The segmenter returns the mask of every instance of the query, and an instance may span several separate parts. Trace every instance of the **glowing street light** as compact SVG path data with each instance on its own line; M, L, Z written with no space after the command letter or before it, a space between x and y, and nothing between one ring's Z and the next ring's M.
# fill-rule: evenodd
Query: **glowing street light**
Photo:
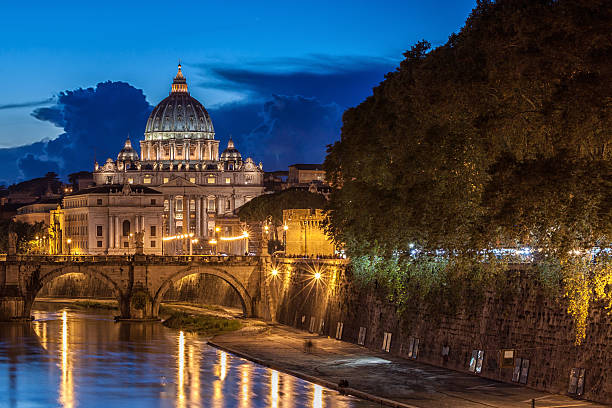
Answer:
M276 269L272 269L271 271L271 275L273 276L277 276L278 274L278 270Z
M318 280L321 278L321 274L320 272L316 272L314 275L314 278Z

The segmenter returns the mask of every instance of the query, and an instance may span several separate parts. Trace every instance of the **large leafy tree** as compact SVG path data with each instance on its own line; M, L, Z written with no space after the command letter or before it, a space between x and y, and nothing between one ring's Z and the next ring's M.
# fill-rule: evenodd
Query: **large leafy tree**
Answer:
M324 165L330 181L338 188L330 197L330 230L336 240L345 242L352 255L391 255L417 244L421 249L470 253L501 245L531 245L560 258L574 250L610 244L612 209L612 30L612 11L609 2L601 0L480 0L460 32L451 36L446 44L432 50L425 40L410 49L396 71L390 73L367 100L344 113L341 140L330 147Z
M344 113L341 140L330 147L324 166L330 182L337 188L331 195L328 213L330 232L336 241L345 242L357 275L389 284L391 296L408 307L415 296L427 296L431 303L445 308L452 299L474 299L474 284L487 285L494 280L510 281L494 264L493 248L531 245L542 271L561 271L535 276L543 283L550 278L556 291L561 280L576 325L577 343L584 338L590 300L601 299L612 305L612 265L603 251L595 264L587 255L593 247L611 248L612 221L612 6L604 0L480 0L459 33L451 35L447 43L433 50L425 40L410 48L397 70L390 73L365 101Z
M291 188L275 193L261 195L253 199L239 208L237 213L241 219L250 222L263 222L270 219L274 225L278 226L282 225L283 219L283 210L290 209L323 209L326 205L326 200L323 195L296 188Z

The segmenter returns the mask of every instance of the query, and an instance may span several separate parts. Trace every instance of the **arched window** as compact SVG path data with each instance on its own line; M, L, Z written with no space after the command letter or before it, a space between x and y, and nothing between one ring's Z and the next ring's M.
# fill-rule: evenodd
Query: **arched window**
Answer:
M129 236L130 232L130 222L129 220L125 220L122 225L123 229L122 227L123 232L123 236Z

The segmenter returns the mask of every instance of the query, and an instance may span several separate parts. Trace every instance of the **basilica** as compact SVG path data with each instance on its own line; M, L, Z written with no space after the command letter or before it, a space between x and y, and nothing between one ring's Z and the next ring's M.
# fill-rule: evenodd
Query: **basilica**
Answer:
M68 248L69 252L89 253L124 254L136 246L131 240L137 232L145 253L186 253L185 241L172 242L172 238L188 236L195 242L216 242L215 238L226 237L226 251L243 254L248 251L248 244L232 238L242 236L244 229L235 215L235 209L264 192L262 163L257 164L250 158L243 159L231 138L221 155L210 116L203 105L190 95L185 77L179 64L177 74L172 82L170 94L155 107L147 121L139 156L129 137L115 160L109 158L102 166L95 162L93 176L96 187L78 191L65 198L72 204L63 211L74 213L64 216L64 240L69 239L75 249ZM68 220L80 220L81 224L70 226ZM66 253L65 242L58 252ZM152 215L159 206L159 218ZM162 246L161 239L166 243L166 251ZM122 199L112 199L113 194Z

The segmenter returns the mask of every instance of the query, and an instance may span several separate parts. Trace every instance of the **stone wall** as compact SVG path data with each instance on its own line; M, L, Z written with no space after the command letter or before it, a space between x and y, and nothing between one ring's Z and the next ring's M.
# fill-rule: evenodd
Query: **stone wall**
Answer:
M415 339L419 340L417 360L425 363L468 372L473 350L483 350L482 371L478 375L506 382L512 382L514 362L501 368L500 356L501 350L514 350L514 357L530 360L526 386L560 394L567 394L572 368L585 368L583 398L612 404L612 315L606 313L600 305L595 305L590 312L586 338L581 346L575 346L572 318L566 313L563 300L551 300L541 287L520 273L515 274L518 291L511 296L503 299L493 291L485 292L483 301L469 311L464 308L448 314L433 311L424 304L415 303L410 309L400 313L394 305L386 299L382 290L375 288L360 288L351 282L350 273L343 268L331 265L317 267L323 272L321 280L313 279L313 265L293 262L279 266L278 282L273 285L278 294L277 321L302 329L318 331L335 338L338 321L343 323L342 340L357 343L361 327L366 327L364 346L382 351L385 333L391 333L390 353L409 358ZM443 350L447 346L449 355L443 357Z

